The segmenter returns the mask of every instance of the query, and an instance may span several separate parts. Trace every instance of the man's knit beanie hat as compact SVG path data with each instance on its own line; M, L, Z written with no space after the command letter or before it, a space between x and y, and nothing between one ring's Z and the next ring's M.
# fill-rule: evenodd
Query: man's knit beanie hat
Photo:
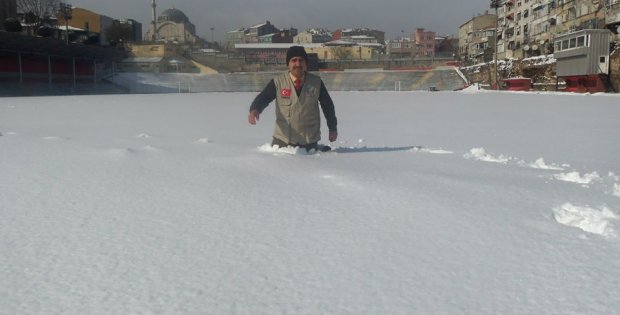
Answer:
M308 57L306 52L303 46L292 46L288 49L286 59L286 64L288 65L290 61L293 57L300 57L307 61Z

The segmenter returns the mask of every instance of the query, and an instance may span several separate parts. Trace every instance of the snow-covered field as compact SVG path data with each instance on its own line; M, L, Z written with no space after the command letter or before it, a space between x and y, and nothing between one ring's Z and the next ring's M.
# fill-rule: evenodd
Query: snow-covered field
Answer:
M620 294L620 95L579 95L459 91L455 92L332 92L339 120L339 140L331 153L306 154L288 149L274 150L268 146L273 126L273 105L263 114L257 127L247 124L247 110L255 93L182 94L21 98L0 98L0 314L619 314Z

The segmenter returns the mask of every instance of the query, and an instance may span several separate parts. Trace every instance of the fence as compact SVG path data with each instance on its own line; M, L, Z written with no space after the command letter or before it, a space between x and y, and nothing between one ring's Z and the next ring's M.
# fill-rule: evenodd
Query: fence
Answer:
M185 93L208 92L253 92L260 91L273 77L282 72L260 72L258 73L243 73L204 75L198 74L175 74L167 73L163 74L143 73L121 73L114 77L114 83L123 87L130 93ZM454 90L462 88L466 84L455 68L446 67L437 69L414 71L385 71L381 70L367 71L338 71L318 72L327 88L331 91L393 91L436 90Z

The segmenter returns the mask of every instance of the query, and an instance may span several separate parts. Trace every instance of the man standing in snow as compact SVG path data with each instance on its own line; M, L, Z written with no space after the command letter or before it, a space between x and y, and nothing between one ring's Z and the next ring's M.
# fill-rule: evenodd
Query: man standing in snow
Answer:
M276 102L276 121L272 145L281 147L292 146L304 148L309 151L318 148L318 142L320 138L320 118L319 103L326 120L329 131L329 141L334 142L337 138L337 120L333 102L322 80L317 76L307 72L307 54L303 46L291 46L287 52L286 60L289 71L272 79L263 90L254 100L251 105L247 121L254 126L262 112L275 98Z

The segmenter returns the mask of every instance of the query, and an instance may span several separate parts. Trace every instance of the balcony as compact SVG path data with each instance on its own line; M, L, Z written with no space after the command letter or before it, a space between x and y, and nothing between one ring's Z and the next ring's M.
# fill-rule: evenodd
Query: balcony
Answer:
M537 11L543 8L545 4L540 1L540 0L538 1L533 4L532 5L532 9L533 11Z
M615 11L608 11L606 15L606 21L605 21L607 25L612 24L616 24L614 23L620 22L620 10L616 9Z

